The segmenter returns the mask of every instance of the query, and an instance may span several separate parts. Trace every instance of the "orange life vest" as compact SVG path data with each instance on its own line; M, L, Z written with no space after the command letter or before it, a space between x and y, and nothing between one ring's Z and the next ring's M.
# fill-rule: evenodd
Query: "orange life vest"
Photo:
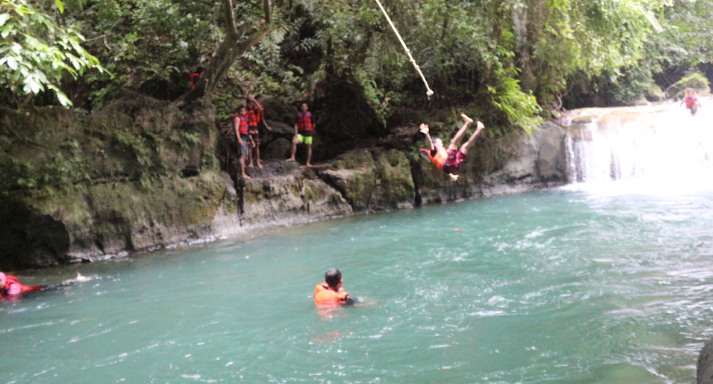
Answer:
M686 97L685 100L686 108L690 109L694 107L698 101L698 98L695 96L691 97Z
M348 298L348 293L340 288L338 292L336 292L330 289L327 283L321 283L316 285L314 296L315 303L318 305L334 304L338 304L344 301Z
M428 157L431 162L440 170L443 170L443 166L448 156L447 150L442 147L438 147L436 155L434 156L431 155L431 151L426 149L422 149L421 152Z

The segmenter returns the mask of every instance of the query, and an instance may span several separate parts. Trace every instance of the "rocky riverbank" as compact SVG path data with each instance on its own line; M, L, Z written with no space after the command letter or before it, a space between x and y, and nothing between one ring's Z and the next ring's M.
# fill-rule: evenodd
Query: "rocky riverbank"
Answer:
M216 125L212 107L196 104L181 111L173 105L133 94L91 114L55 108L38 109L27 112L4 112L0 120L0 270L41 267L130 254L180 243L230 236L263 228L292 225L353 214L396 210L559 185L566 181L565 132L560 126L548 122L530 135L523 134L495 141L479 140L457 182L450 181L417 152L419 136L416 126L408 127L367 147L353 149L311 169L283 161L292 130L284 121L269 121L275 130L264 147L266 161L264 170L252 169L252 180L234 179L234 161L228 152L223 127Z

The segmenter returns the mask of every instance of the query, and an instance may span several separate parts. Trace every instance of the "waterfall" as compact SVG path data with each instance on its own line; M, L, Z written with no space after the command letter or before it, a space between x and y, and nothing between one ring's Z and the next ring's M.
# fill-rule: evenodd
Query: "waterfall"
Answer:
M567 175L569 183L598 183L616 181L704 182L713 186L713 113L701 108L696 116L691 116L690 112L677 104L666 104L655 106L608 108L592 108L570 111L565 114L561 121L567 133L564 144L567 161ZM712 97L702 101L713 109Z

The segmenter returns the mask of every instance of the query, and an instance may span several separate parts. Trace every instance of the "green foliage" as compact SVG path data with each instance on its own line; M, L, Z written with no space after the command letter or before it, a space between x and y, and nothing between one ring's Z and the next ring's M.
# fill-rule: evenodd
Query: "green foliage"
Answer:
M30 97L46 90L53 90L62 106L69 106L73 103L60 89L59 84L63 74L67 73L76 78L88 68L95 68L103 72L102 67L97 59L81 46L84 38L73 25L64 26L38 5L27 0L11 0L0 3L0 77L0 85L9 88L12 93L18 95L22 94L28 96L15 102L19 106L26 104ZM59 12L63 12L64 8L61 0L54 0Z

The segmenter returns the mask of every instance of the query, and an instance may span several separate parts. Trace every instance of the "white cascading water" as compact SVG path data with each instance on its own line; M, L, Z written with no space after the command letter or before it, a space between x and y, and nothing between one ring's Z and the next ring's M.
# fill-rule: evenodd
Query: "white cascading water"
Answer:
M713 112L706 109L713 109L713 98L704 98L696 116L692 116L688 110L676 103L652 106L613 108L593 108L570 111L564 115L562 121L567 131L565 142L568 168L569 183L602 183L614 181L631 181L661 184L679 183L705 185L713 185Z

